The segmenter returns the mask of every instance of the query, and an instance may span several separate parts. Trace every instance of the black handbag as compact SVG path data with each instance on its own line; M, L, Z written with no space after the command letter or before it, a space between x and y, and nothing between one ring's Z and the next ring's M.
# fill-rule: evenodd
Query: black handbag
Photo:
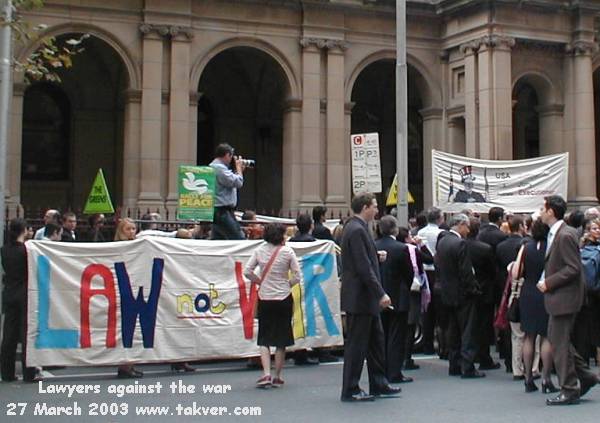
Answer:
M523 267L525 256L525 245L522 246L521 256L519 261L518 278L512 280L511 294L512 300L508 308L507 314L507 318L509 322L518 323L520 322L520 311L519 302L521 290L522 286L524 282L523 271Z

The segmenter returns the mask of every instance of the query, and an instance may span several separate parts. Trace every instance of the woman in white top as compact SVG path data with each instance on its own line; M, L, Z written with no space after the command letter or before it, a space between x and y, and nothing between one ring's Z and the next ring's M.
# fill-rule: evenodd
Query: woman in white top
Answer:
M245 267L244 275L254 283L259 284L258 299L258 338L257 342L260 347L263 375L257 382L257 387L264 388L272 386L279 387L284 384L281 374L285 358L285 348L294 344L291 321L293 312L293 302L290 288L301 281L300 269L296 255L290 247L285 246L284 236L286 228L281 224L275 223L265 226L264 237L265 243L256 249ZM271 360L270 347L275 347L275 377L271 379L270 370ZM260 278L254 271L258 265L261 270ZM289 276L291 270L291 280Z

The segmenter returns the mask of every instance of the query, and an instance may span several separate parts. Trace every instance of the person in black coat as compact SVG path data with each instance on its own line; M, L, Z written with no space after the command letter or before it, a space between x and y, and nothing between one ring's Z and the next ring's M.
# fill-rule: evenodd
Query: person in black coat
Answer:
M25 367L26 338L27 268L27 254L24 242L27 229L26 222L22 219L12 219L9 224L8 237L8 243L3 246L0 251L4 273L4 286L2 296L4 319L3 337L0 349L0 368L2 381L8 382L16 380L15 369L16 352L18 343L22 343L22 351L23 381L32 382L36 380L36 367Z
M390 385L385 375L384 335L379 311L392 305L390 298L385 292L380 281L379 259L375 244L368 231L368 223L374 219L378 212L376 197L371 193L360 193L353 198L351 205L354 215L345 225L342 240L342 252L343 268L341 290L341 310L346 312L346 333L343 370L343 383L341 395L341 401L373 401L375 396L394 396L401 390ZM366 356L369 376L370 394L369 396L358 386Z
M77 218L74 212L65 212L62 217L63 230L61 236L61 242L76 242L77 238L75 232L77 224Z
M314 226L312 234L316 239L334 240L331 231L326 227L323 224L326 220L327 207L323 206L315 206L312 211Z
M385 291L389 296L394 310L387 309L382 312L381 316L385 335L386 349L386 374L389 381L393 383L401 383L412 382L413 379L402 374L402 368L406 355L407 329L410 295L410 286L414 275L407 246L396 239L398 232L398 224L395 217L389 215L381 218L379 222L379 230L382 237L376 241L377 251L387 251L387 258L380 266L382 284Z
M447 332L449 355L449 374L453 376L461 375L462 378L484 378L485 374L475 369L474 362L477 353L476 330L476 305L481 292L479 285L474 275L472 263L468 251L467 243L464 239L469 233L469 218L463 214L453 215L450 225L451 229L445 236L439 238L435 259L441 284L442 300L447 308L448 320L448 327Z
M478 218L470 218L470 231L467 240L468 251L475 271L475 277L480 286L482 293L477 306L478 325L478 343L479 347L476 359L479 363L479 370L491 370L500 368L500 364L494 362L490 354L490 347L494 342L494 338L495 334L493 325L494 309L494 292L497 268L496 261L492 247L485 243L476 239L479 232L480 223Z

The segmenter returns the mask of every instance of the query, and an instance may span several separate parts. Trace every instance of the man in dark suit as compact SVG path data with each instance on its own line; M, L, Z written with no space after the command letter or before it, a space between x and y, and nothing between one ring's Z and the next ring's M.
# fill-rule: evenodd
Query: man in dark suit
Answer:
M376 247L378 251L387 251L387 259L380 265L382 285L385 291L389 296L393 305L393 310L384 310L381 315L385 335L386 351L386 376L391 383L401 383L412 382L413 379L402 374L402 368L406 354L408 312L410 303L410 288L414 274L407 246L396 239L398 232L398 224L395 217L388 215L381 218L379 222L379 229L382 237L376 241Z
M453 376L461 375L462 378L483 378L485 374L475 369L474 362L477 351L476 333L476 308L477 300L481 293L479 285L475 277L465 238L469 232L469 218L463 214L453 215L450 225L451 229L445 236L439 238L435 260L441 282L442 300L447 309L448 321L448 327L447 331L449 355L449 374Z
M72 212L67 212L63 214L62 219L63 229L61 237L61 242L76 242L75 229L77 225L77 219L76 215Z
M476 239L479 232L480 224L479 219L475 218L470 218L470 231L467 240L468 251L475 271L475 277L480 287L482 294L477 304L477 325L478 345L479 347L476 359L479 363L479 370L492 370L500 368L500 364L494 362L490 354L490 347L494 342L494 329L493 325L494 303L494 289L496 278L496 262L493 250L491 246L483 242Z
M544 293L545 307L549 315L548 338L553 348L555 366L561 388L560 394L555 398L546 400L548 405L565 405L578 403L580 397L586 394L592 387L598 383L598 379L572 345L571 338L576 315L582 307L585 293L585 283L578 243L577 230L565 224L563 220L567 205L562 197L554 195L545 198L544 206L541 211L541 219L550 229L547 246L545 269L537 285L538 289Z
M343 381L341 401L372 401L377 396L393 396L399 393L401 389L390 386L385 375L384 335L380 315L380 310L391 306L391 299L385 292L380 282L379 259L375 244L368 231L368 223L372 221L378 213L377 202L373 193L360 193L353 198L351 205L354 215L345 225L342 238L342 255L343 267L341 293L341 309L346 312L346 336L344 354ZM370 394L368 396L358 385L366 356L369 376Z
M325 226L323 224L326 220L327 207L323 206L315 206L312 211L314 226L312 233L313 236L317 239L333 240L332 232Z

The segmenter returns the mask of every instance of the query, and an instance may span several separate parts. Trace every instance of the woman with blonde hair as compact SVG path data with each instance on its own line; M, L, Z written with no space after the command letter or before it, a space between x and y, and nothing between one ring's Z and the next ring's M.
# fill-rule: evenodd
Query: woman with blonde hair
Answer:
M127 218L122 218L119 222L117 226L114 238L114 241L128 241L135 240L136 232L137 230L136 225L131 219ZM135 368L132 364L125 364L118 367L118 378L139 378L143 377L143 373Z

